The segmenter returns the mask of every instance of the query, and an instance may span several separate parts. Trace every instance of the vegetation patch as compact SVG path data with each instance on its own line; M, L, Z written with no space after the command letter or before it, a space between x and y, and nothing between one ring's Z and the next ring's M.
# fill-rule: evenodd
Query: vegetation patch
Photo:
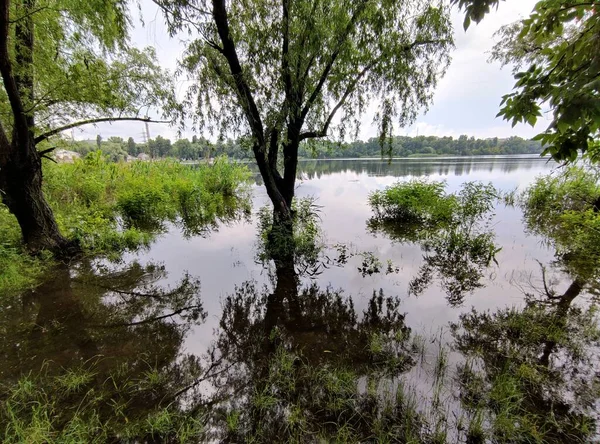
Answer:
M451 304L461 304L465 294L482 286L481 280L486 269L491 265L500 249L495 243L495 235L491 228L494 207L498 193L492 185L474 182L466 182L457 193L449 194L445 192L445 183L415 180L397 184L371 194L369 199L374 215L367 223L372 232L383 232L393 240L401 242L410 242L419 244L424 251L423 264L417 274L409 283L409 289L412 294L419 295L436 279L440 280Z
M62 233L79 242L86 254L116 258L123 252L145 247L171 223L181 228L185 235L202 235L217 227L217 223L235 220L249 213L248 186L249 173L246 167L229 162L225 159L217 159L213 165L186 166L174 161L111 163L98 151L72 164L45 164L44 193L53 210ZM3 235L0 245L0 275L0 293L21 289L34 284L42 271L52 262L46 256L31 258L23 251L17 221L3 206L0 210L0 225Z

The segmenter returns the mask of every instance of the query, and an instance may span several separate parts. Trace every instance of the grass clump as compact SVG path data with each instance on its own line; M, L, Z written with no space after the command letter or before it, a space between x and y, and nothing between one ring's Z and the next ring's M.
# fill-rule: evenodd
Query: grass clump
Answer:
M429 182L422 180L413 180L411 181L398 183L383 190L373 192L369 197L369 202L377 218L383 220L392 220L408 224L424 224L431 226L450 222L457 205L455 196L445 194L445 182Z
M258 214L258 224L257 261L264 264L272 260L277 262L290 258L296 268L308 273L317 273L321 264L320 256L325 246L324 237L319 222L319 208L311 198L295 199L292 207L293 215L293 222L290 227L282 223L274 223L272 206L261 207Z
M22 376L15 384L2 390L3 400L0 410L0 440L4 443L70 443L79 442L94 443L117 442L172 442L176 443L195 442L204 435L204 423L199 416L185 413L176 403L163 403L153 395L151 390L145 390L142 379L125 379L117 372L99 379L92 368L72 369L62 374L52 375L43 369L39 373ZM136 400L147 405L134 405Z
M44 169L44 193L53 211L62 233L67 237L78 241L86 254L116 258L123 252L145 247L171 223L181 228L185 235L202 235L217 227L217 222L234 220L249 212L247 181L250 175L247 168L220 158L212 165L186 166L174 161L119 163L108 162L98 151L72 164L45 164ZM17 221L4 206L0 208L0 228L3 236L0 242L0 294L16 291L32 286L51 262L49 256L29 257L22 247Z

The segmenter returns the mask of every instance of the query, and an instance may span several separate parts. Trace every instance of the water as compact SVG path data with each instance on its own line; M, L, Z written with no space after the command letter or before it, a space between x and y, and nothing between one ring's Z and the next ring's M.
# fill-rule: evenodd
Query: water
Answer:
M253 217L223 226L206 237L185 238L175 226L145 251L126 256L121 264L105 264L106 268L92 272L90 263L57 272L36 291L23 296L21 301L4 308L4 363L0 368L2 379L10 381L50 360L49 372L91 361L100 354L107 370L123 364L139 377L153 363L161 366L167 375L157 391L170 400L186 393L185 402L192 405L200 399L235 394L233 406L259 386L276 344L300 350L308 363L318 366L338 358L337 365L353 366L360 377L369 374L373 333L391 332L402 337L393 354L396 371L409 377L417 388L428 385L441 345L463 345L447 357L453 365L459 363L484 333L483 324L471 323L462 337L449 334L451 324L463 321L465 313L495 313L511 306L524 313L530 306L526 294L541 289L541 263L547 266L558 292L565 292L572 283L569 276L551 267L556 255L541 238L525 232L520 209L497 204L491 224L499 250L495 262L483 268L477 287L463 292L459 301L451 301L442 279L436 277L418 296L409 293L409 285L423 264L425 252L420 244L395 242L384 232L372 232L367 223L373 213L367 202L369 194L400 181L421 178L446 181L449 192L459 190L466 181L492 182L500 191L522 190L539 175L549 173L555 165L537 157L519 156L459 158L400 159L389 162L378 159L302 161L299 166L297 196L314 198L328 254L333 258L336 244L342 244L357 254L344 265L330 264L311 277L277 267L265 268L257 258L257 212L269 202L258 176L253 187ZM385 265L388 260L398 269L393 273L359 273L365 251L370 253ZM410 344L421 343L422 364L418 371L410 352ZM281 336L274 342L264 335L276 328ZM491 348L484 359L499 359ZM167 393L175 387L183 391L175 396ZM597 363L578 371L591 373ZM539 345L531 351L533 357L542 352ZM383 294L380 307L374 294ZM585 290L575 294L585 301ZM545 351L553 353L546 340ZM386 311L386 300L390 303L391 311Z
M434 285L418 298L406 297L409 282L421 265L423 253L418 245L395 244L383 235L370 233L365 222L373 215L367 201L369 193L402 180L426 176L429 180L446 180L449 191L455 191L466 181L491 181L498 188L506 191L526 187L537 176L550 171L555 166L540 158L523 156L499 156L490 158L400 159L389 162L378 160L322 160L301 162L297 192L298 197L313 197L320 208L320 221L328 244L350 243L361 251L371 251L383 260L390 259L401 268L399 273L387 276L378 275L363 277L356 269L358 258L346 267L331 267L315 279L319 286L338 288L354 298L357 308L362 309L374 290L383 289L386 294L395 294L403 298L402 310L407 312L407 320L411 327L434 331L457 318L461 312L473 306L479 310L520 303L523 294L512 285L516 274L539 273L539 261L545 263L553 257L553 252L544 247L541 239L525 234L520 210L503 206L497 207L494 224L497 240L502 249L497 258L499 266L491 268L485 279L485 286L468 295L461 308L449 309L441 289ZM201 279L203 300L209 315L202 332L188 340L187 348L197 351L205 349L211 339L209 333L218 322L222 298L234 291L236 285L249 280L267 283L268 279L262 266L256 263L256 219L219 229L208 238L183 239L178 232L171 232L161 239L143 256L144 260L162 262L171 279L177 280L185 270ZM255 212L269 202L264 188L258 183L253 190Z

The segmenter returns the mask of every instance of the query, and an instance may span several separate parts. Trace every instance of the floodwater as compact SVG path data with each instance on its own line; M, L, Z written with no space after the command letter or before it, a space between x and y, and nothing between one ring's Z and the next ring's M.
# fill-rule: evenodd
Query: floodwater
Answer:
M538 175L550 173L556 165L538 157L518 156L374 160L310 160L300 162L296 195L313 199L325 246L320 265L310 273L297 267L265 265L258 259L257 213L269 201L258 177L252 187L253 215L219 227L204 237L187 238L174 226L147 250L125 256L119 264L77 264L59 269L41 287L3 308L3 342L0 375L5 382L42 367L54 374L102 355L99 366L107 370L125 365L137 378L153 366L169 375L149 399L140 395L129 404L150 411L154 402L172 401L184 394L187 405L210 399L220 400L232 408L244 409L244 401L261 385L277 346L298 352L308 364L353 367L359 377L370 375L374 334L395 334L394 376L407 375L419 388L432 372L413 370L418 359L411 355L410 338L422 337L421 364L433 366L440 347L449 346L452 366L473 350L488 347L482 364L504 357L496 348L477 342L483 338L500 343L507 340L502 329L496 331L479 317L512 307L520 314L542 286L542 265L558 294L569 293L558 308L543 305L561 320L576 297L586 307L586 289L555 266L555 253L542 238L526 233L520 209L497 203L490 225L498 251L493 262L479 268L472 283L448 275L449 270L462 269L462 265L452 267L452 256L442 257L433 273L417 294L410 287L430 253L419 243L393 240L384 230L373 230L368 223L373 214L368 204L368 194L400 181L421 178L446 181L448 192L457 192L466 181L490 182L500 191L524 190ZM548 367L552 362L553 342L547 339L533 346L515 344ZM367 252L383 264L380 270L365 272L363 266ZM351 253L346 261L332 260L341 244ZM578 374L594 374L596 365L579 362ZM469 324L458 332L450 326L463 322L471 315ZM567 390L570 397L583 389L579 387ZM565 358L558 356L557 361L564 367ZM271 423L271 433L278 433L277 427ZM459 290L448 288L459 282ZM388 260L392 271L386 272Z

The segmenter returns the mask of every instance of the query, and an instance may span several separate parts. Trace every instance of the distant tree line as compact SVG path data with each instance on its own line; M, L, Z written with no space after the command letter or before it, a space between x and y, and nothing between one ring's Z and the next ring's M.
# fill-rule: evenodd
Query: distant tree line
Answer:
M539 154L543 151L540 142L527 140L519 137L479 139L462 135L457 138L450 137L420 136L415 137L397 136L386 142L383 149L378 138L372 138L367 141L357 141L349 143L316 142L311 144L303 144L299 154L303 157L330 158L355 157L378 157L382 154L397 157L448 155L459 156L512 154Z
M367 141L358 141L347 143L323 141L304 143L300 146L299 156L305 158L317 158L321 159L351 157L355 158L370 157L388 156L399 157L447 155L460 156L512 154L540 154L542 150L541 142L528 140L519 137L479 139L462 135L458 138L449 137L421 136L413 137L397 136L388 141L382 150L379 139L373 137ZM136 157L143 153L153 158L171 157L191 161L225 155L231 158L243 160L252 159L253 154L242 138L236 140L228 139L214 143L202 137L193 136L191 141L186 138L172 142L168 139L158 136L146 143L137 143L131 136L128 140L118 137L111 137L104 141L99 135L96 140L78 141L71 143L68 148L83 155L100 149L113 161L125 160L129 156Z

